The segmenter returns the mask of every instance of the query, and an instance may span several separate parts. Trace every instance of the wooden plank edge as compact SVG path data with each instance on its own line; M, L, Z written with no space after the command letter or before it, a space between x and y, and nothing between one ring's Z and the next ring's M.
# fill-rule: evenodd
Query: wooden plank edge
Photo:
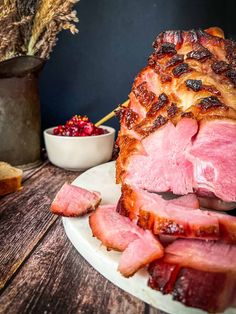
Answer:
M32 243L28 248L21 260L19 260L16 264L12 265L12 267L9 273L9 275L0 282L0 296L3 292L8 286L12 280L17 274L20 270L20 269L31 255L35 250L49 231L54 224L59 218L58 216L53 216L52 219L45 229L45 232L44 232L37 238L35 242L32 242Z

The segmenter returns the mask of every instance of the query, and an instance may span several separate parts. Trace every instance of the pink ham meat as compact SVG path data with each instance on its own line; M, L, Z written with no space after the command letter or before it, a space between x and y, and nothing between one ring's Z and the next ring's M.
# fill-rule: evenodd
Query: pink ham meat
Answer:
M116 212L116 205L105 205L103 206L99 206L97 210L90 215L89 222L93 235L98 239L109 249L119 250L123 252L119 263L118 270L126 277L132 276L136 271L153 261L163 256L163 249L159 241L154 237L150 231L145 231L139 227L128 218L120 215Z
M236 301L236 246L229 245L218 242L195 240L177 240L165 249L165 255L163 259L153 262L149 267L150 278L149 281L149 286L164 293L172 293L174 299L180 301L186 305L199 308L212 313L224 311L227 307L234 306Z
M227 202L236 202L236 144L236 123L229 121L221 121L215 120L204 122L199 122L199 127L196 120L188 118L182 118L175 127L170 121L159 129L142 140L142 148L145 152L136 153L130 157L123 180L124 184L135 186L141 189L157 192L164 192L171 191L175 194L187 194L197 191L199 195L214 195ZM226 163L225 159L227 157L222 152L224 151L230 152Z
M222 240L229 243L236 243L236 218L225 214L221 214L218 212L199 210L199 203L196 195L191 194L169 200L165 200L161 195L132 187L125 186L123 193L123 197L117 209L121 214L132 213L130 217L136 221L138 225L145 229L149 229L156 235L165 235L190 238L195 238L213 240ZM128 206L129 211L125 211Z
M70 217L76 217L84 215L96 209L99 204L101 200L101 193L93 191L89 191L80 187L65 183L57 194L51 205L51 212L58 215Z

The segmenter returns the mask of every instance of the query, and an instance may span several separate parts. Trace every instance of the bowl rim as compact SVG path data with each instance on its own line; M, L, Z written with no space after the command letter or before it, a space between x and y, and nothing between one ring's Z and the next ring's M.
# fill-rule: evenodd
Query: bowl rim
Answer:
M48 128L43 131L44 136L55 137L53 138L70 139L82 139L84 140L90 138L90 139L94 139L98 137L104 137L109 136L115 133L117 131L114 128L106 125L100 125L99 127L103 128L104 129L108 129L109 132L104 134L97 135L91 136L69 136L55 135L51 133L53 129L57 127L57 126L52 127Z

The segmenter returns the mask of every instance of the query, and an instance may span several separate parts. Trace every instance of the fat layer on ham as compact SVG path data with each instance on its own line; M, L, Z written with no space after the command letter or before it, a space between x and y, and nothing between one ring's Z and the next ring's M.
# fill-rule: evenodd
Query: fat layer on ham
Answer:
M131 276L141 268L155 260L162 257L164 253L163 248L159 241L154 236L150 231L144 230L138 226L128 218L120 215L116 211L116 205L104 205L98 207L96 211L91 214L89 218L89 222L93 235L98 239L109 249L119 250L123 252L120 259L118 270L126 277Z
M99 204L101 200L101 193L94 191L89 191L80 187L65 183L61 188L57 194L51 205L50 209L52 213L63 216L72 217L76 217L84 215L96 209Z
M217 212L203 210L199 209L199 203L196 195L192 194L187 195L173 199L167 200L160 195L129 186L125 186L120 203L117 209L120 213L128 216L132 219L136 221L138 225L145 229L150 229L155 235L168 235L180 237L193 238L212 240L222 240L225 242L236 243L236 218L228 215Z

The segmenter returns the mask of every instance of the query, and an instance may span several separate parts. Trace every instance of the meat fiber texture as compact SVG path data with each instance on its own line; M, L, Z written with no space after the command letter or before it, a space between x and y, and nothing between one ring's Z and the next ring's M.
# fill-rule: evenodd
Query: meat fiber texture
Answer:
M236 43L230 40L224 39L221 30L214 28L204 31L200 30L182 31L168 31L160 34L153 44L154 52L150 57L147 65L136 77L129 97L130 101L128 107L120 109L120 119L121 127L118 138L120 152L116 165L116 180L123 185L132 186L154 192L164 192L171 191L175 194L182 195L195 192L200 196L213 197L232 204L236 199Z
M57 194L51 205L51 212L58 215L70 217L75 217L82 216L96 209L101 201L101 193L94 191L89 191L80 187L65 183L61 188Z
M125 277L131 276L141 268L147 265L151 262L162 257L164 253L163 247L160 243L149 230L144 230L138 226L128 218L123 216L116 212L116 205L104 205L98 207L96 211L91 214L89 218L89 222L93 235L103 243L107 248L123 252L120 259L118 269Z

